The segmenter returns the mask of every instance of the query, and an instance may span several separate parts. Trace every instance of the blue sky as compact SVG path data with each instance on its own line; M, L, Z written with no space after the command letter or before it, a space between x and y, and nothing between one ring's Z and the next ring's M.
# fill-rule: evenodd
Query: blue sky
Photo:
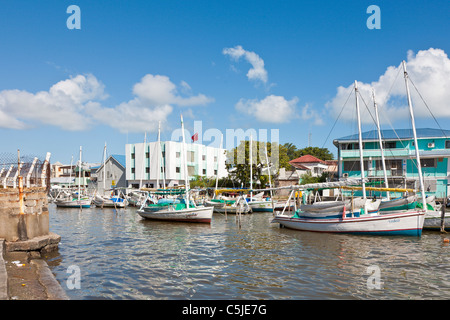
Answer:
M193 134L194 120L202 122L203 132L214 127L225 134L226 129L279 129L279 143L292 142L299 148L307 147L309 133L312 146L327 147L334 153L333 139L355 133L354 96L345 105L346 110L331 130L355 79L360 83L365 102L369 105L371 88L375 88L380 107L384 109L383 128L409 128L404 99L402 74L396 77L401 60L406 60L411 77L441 126L445 129L449 117L450 67L449 59L450 3L446 1L240 1L81 1L22 1L2 2L0 13L0 133L3 138L1 152L15 153L18 148L24 154L44 155L48 151L52 153L52 161L69 163L72 155L77 159L79 146L83 146L83 159L90 162L101 161L105 141L110 154L125 154L125 144L143 142L145 130L148 140L156 140L157 120L163 120L161 139L168 140L180 125L179 116L183 113L186 128ZM417 126L437 128L436 124L421 101L417 101ZM78 5L81 13L81 29L68 30L66 22L71 15L65 11L71 5ZM365 11L371 4L380 7L381 29L368 29L366 22L371 15ZM372 130L375 124L365 121L363 129Z

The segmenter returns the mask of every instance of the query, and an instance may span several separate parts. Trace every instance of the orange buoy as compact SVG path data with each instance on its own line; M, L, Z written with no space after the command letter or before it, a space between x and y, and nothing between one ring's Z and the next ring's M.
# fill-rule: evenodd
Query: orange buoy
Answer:
M443 241L445 243L450 243L450 239L446 238L444 238Z

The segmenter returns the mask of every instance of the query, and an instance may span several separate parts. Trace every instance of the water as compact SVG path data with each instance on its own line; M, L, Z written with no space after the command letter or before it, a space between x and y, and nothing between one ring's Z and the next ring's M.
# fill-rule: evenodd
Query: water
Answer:
M87 300L96 299L222 299L268 299L272 300L291 299L450 299L450 246L442 240L447 236L438 233L424 231L422 237L393 237L359 236L303 232L281 228L270 223L271 213L256 213L243 216L241 230L236 223L235 216L226 216L214 213L212 224L195 224L173 223L143 220L136 212L136 208L118 209L60 209L50 204L50 230L62 236L58 251L48 256L47 261L54 274L71 299ZM76 265L80 271L80 288L69 289L67 282L74 273L67 273Z

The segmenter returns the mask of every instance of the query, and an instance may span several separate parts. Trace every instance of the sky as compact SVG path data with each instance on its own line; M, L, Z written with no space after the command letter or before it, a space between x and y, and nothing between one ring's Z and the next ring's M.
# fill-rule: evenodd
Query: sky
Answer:
M374 130L372 90L380 110L381 127L388 129L411 128L401 62L405 60L408 73L415 86L410 84L417 126L450 129L447 124L450 117L450 39L449 1L236 1L71 0L17 1L3 1L0 10L0 134L3 138L0 152L40 155L51 152L51 162L70 163L72 157L78 159L80 145L83 149L83 162L101 162L105 143L109 154L125 154L125 144L156 140L160 122L162 140L178 139L181 113L188 137L201 129L198 142L218 147L221 132L224 136L224 146L233 147L233 133L255 129L255 139L292 143L299 148L314 146L327 148L336 155L333 139L357 133L354 83L356 79L359 88L363 130Z

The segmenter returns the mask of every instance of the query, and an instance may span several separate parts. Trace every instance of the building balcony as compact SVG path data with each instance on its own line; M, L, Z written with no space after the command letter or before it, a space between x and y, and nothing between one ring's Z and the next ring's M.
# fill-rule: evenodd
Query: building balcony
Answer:
M413 154L414 154L414 150L412 154L411 152L412 151L407 148L395 148L391 149L385 149L384 152L385 157L408 157ZM360 156L359 150L355 150L340 150L340 157L344 159L347 158L359 158ZM381 157L381 151L378 149L363 149L363 155L365 158L368 157Z

